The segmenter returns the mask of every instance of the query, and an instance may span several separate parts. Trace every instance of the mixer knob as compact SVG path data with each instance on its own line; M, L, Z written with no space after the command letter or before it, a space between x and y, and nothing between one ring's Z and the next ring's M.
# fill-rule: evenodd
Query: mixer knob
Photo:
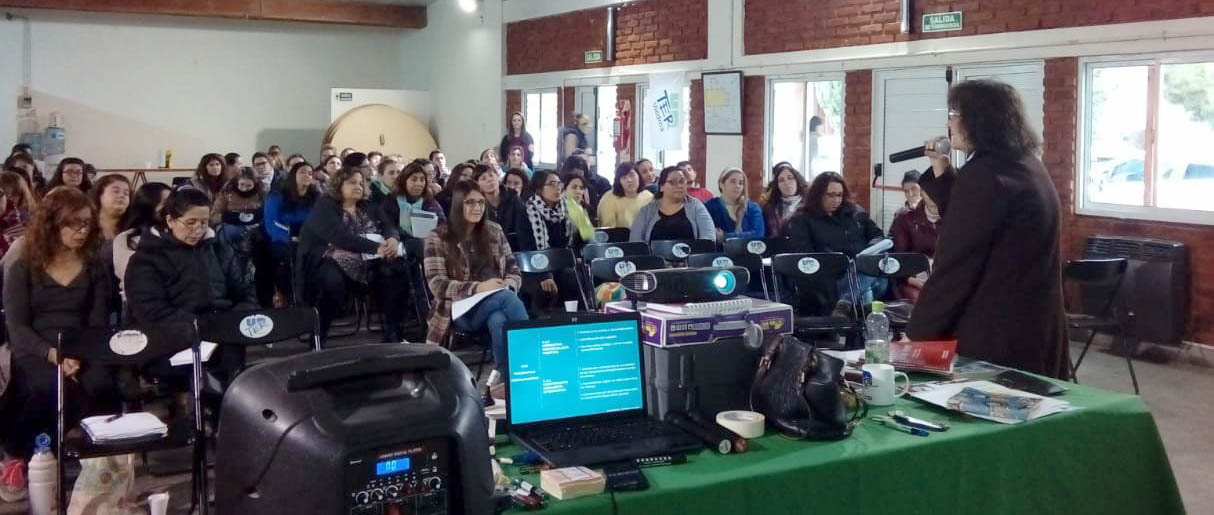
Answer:
M362 491L355 494L355 500L356 504L366 504L369 500L369 495L367 491Z
M439 489L442 485L441 478L436 476L432 476L427 478L423 480L424 485L431 490L435 490Z
M375 501L379 502L384 500L384 489L377 488L372 491L372 497Z
M400 485L392 485L386 488L386 493L389 498L395 498L399 496L400 490Z

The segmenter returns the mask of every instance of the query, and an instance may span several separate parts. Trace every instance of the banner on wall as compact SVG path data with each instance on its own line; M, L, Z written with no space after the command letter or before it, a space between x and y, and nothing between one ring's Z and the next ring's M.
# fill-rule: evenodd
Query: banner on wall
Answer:
M671 150L680 149L682 145L684 121L684 105L689 99L684 98L683 90L684 72L670 72L672 73L651 74L644 107L644 136L647 141L647 146L656 150Z

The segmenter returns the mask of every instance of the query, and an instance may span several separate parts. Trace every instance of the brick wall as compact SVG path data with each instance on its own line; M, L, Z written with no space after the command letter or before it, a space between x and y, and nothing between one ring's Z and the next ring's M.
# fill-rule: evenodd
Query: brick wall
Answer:
M508 75L603 67L702 59L707 58L707 0L643 0L618 7L615 26L616 46L615 62L584 64L585 51L606 50L607 8L589 9L509 23L506 28L506 71Z
M764 172L765 142L764 138L765 128L765 96L766 82L764 76L744 76L743 105L743 126L741 167L746 173L748 180L748 188L749 196L753 199L758 200L766 185L763 180Z
M704 126L703 107L704 106L702 79L694 79L690 83L689 150L689 160L694 168L699 172L699 178L703 179L706 168L706 136Z
M845 104L843 146L843 168L842 173L848 185L853 201L862 206L869 206L871 183L872 82L872 70L849 71L845 76L844 94Z
M1214 1L1168 0L1156 2L1140 0L918 0L912 3L912 34L901 34L900 29L899 0L745 0L745 24L744 45L746 54L757 54L882 43L954 36L1183 18L1214 15ZM919 34L923 14L962 10L964 27L962 31Z
M562 87L561 102L559 108L562 114L561 118L563 121L562 126L574 123L574 115L579 113L575 113L575 107L576 91L574 87Z
M1057 187L1062 205L1063 217L1062 241L1065 260L1080 257L1083 244L1088 236L1099 234L1153 238L1180 241L1188 246L1191 264L1190 308L1186 339L1206 343L1214 343L1214 268L1205 266L1209 256L1214 256L1214 227L1206 226L1130 220L1076 215L1074 209L1076 198L1074 187L1078 96L1077 81L1079 70L1077 58L1060 58L1046 60L1045 75L1044 151L1043 159Z

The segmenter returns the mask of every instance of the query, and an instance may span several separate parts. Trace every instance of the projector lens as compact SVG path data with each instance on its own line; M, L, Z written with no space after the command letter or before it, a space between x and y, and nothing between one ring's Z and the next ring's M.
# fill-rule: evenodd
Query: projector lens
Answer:
M713 284L717 291L722 294L730 294L735 290L736 280L733 273L729 271L720 271L713 280Z

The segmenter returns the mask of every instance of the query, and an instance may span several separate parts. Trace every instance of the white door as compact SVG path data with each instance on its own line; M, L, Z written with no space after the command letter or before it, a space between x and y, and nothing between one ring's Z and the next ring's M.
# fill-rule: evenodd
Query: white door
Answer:
M900 185L904 173L912 169L923 172L931 165L925 157L893 164L888 159L890 154L919 146L927 139L947 135L947 70L944 66L899 70L879 70L874 73L873 98L873 147L872 162L882 166L883 174L872 191L870 209L873 220L887 233L897 211L906 201Z
M1000 81L1011 85L1020 95L1028 116L1040 139L1043 133L1044 79L1044 61L1039 61L1028 62L961 66L954 68L954 83L965 80L988 79ZM954 161L957 166L964 163L964 155L953 155Z

